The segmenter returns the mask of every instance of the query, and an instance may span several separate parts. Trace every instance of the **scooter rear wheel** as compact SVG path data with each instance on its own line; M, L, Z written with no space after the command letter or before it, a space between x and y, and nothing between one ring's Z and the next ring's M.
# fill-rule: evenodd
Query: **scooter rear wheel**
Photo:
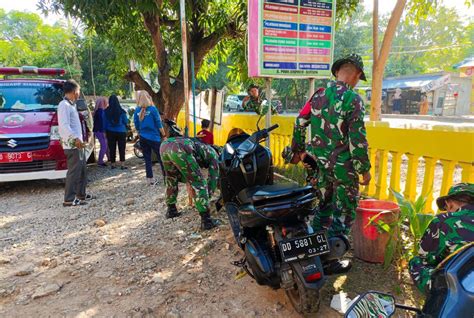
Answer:
M289 289L285 290L286 294L296 311L301 314L314 313L318 311L320 304L320 290L308 289L306 288L297 275L293 275L295 283L293 289Z

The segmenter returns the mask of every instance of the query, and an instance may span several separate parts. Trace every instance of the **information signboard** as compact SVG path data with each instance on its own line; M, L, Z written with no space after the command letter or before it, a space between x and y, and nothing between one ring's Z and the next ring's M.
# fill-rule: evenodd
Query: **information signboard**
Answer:
M249 0L248 6L248 42L249 76L254 77L302 77L307 78L311 77L318 78L331 76L330 67L332 63L334 43L335 0Z

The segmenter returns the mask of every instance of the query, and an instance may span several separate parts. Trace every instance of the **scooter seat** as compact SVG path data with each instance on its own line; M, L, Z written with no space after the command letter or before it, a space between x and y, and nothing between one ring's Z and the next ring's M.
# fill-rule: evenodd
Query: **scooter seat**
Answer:
M275 185L258 186L243 190L237 195L240 202L239 213L239 220L243 227L256 227L271 223L296 220L305 217L313 212L317 202L316 196L311 186L301 187L290 184L279 184Z
M257 186L249 188L244 189L238 193L238 198L241 204L255 204L262 200L277 199L282 199L297 196L308 193L312 191L312 187L310 186L301 187L301 186L293 184L272 184L274 185Z

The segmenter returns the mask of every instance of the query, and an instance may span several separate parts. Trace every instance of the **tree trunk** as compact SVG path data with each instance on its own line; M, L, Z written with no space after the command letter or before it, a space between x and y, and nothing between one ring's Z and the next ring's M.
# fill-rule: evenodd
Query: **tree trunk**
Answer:
M155 50L155 58L157 62L159 71L158 78L160 86L160 90L156 93L137 71L130 71L125 75L125 79L134 82L137 90L143 89L147 91L151 96L155 104L164 115L164 118L175 120L184 104L183 66L180 71L173 84L171 84L170 67L166 50L163 43L162 36L159 25L159 17L151 14L144 14L143 16L145 25L151 36ZM196 33L190 32L188 38L188 64L190 64L190 53L192 48L195 58L194 73L197 74L204 61L207 54L220 41L226 38L238 36L233 29L238 26L231 24L227 28L225 34L221 31L217 31L207 36L203 36L202 33ZM190 72L187 80L191 81Z
M391 49L392 41L406 4L407 0L398 0L393 10L386 30L384 34L382 45L376 61L374 59L373 68L372 88L370 120L375 121L380 120L382 97L382 85L385 66ZM374 28L379 26L374 26Z
M378 25L379 27L378 18L378 0L374 0L373 15L373 65L374 63L374 66L378 59L379 48L378 39Z

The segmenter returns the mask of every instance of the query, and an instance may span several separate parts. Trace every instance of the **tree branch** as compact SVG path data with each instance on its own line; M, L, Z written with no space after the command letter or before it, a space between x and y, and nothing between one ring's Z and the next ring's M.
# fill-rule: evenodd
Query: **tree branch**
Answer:
M159 111L163 111L162 102L161 104L162 97L161 90L157 93L155 92L148 82L145 81L138 71L128 71L130 72L126 73L124 77L127 81L135 83L135 90L144 90L148 92L152 98L155 105L161 110Z

